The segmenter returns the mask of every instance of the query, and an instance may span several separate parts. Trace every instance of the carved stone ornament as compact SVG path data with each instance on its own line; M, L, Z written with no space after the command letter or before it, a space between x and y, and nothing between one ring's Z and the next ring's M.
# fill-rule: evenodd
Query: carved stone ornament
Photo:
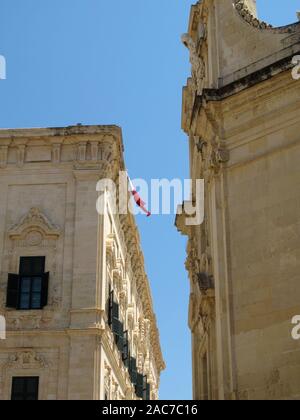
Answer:
M184 34L181 39L184 45L189 49L190 53L190 60L192 67L192 78L194 86L194 89L199 96L202 92L203 86L203 80L205 77L205 63L204 61L198 52L198 49L196 44L192 37L188 34ZM200 39L199 42L204 41Z
M15 353L9 357L7 362L5 365L6 368L21 369L41 369L49 367L49 365L43 357L39 355L34 351L30 350L26 350L24 351Z
M24 331L29 330L36 330L48 328L50 324L53 320L53 311L57 306L52 305L52 301L48 306L52 310L45 312L44 310L42 314L33 313L29 313L21 316L13 314L8 316L7 321L7 325L9 329L20 331L20 330Z
M288 25L280 27L275 27L257 18L254 11L252 11L248 2L250 0L234 0L234 6L236 10L240 16L245 22L251 26L256 29L262 30L266 30L275 34L281 34L290 33L298 30L298 22Z
M195 282L197 281L197 277L196 272L197 274L200 270L200 261L197 254L197 249L196 245L192 239L189 239L187 247L187 257L185 265L187 271L188 271L191 282Z
M261 21L256 17L252 14L248 6L247 5L245 0L234 0L235 7L238 12L243 19L249 24L254 27L260 29L269 29L274 28L270 25L265 22Z
M8 233L11 240L18 240L22 239L26 241L29 246L37 246L41 243L43 238L50 239L58 239L61 233L59 228L50 222L47 218L41 211L39 208L31 208L28 214L22 217L20 221L10 229Z
M216 173L217 175L221 169L223 164L227 163L230 159L230 152L222 146L219 142L213 141L209 143L201 139L201 141L197 143L198 150L201 155L201 172L208 183Z

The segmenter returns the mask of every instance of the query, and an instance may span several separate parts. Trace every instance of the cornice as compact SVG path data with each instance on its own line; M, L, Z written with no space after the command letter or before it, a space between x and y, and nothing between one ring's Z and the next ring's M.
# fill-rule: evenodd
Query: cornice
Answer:
M157 369L160 372L165 369L165 364L160 345L159 331L158 330L156 317L154 312L149 280L145 272L145 267L143 254L140 245L140 238L134 217L130 212L126 215L120 215L120 221L128 254L130 258L133 276L134 276L138 295L142 304L143 312L145 318L149 319L151 327L151 342Z
M12 167L18 167L23 170L38 162L40 169L47 166L51 166L56 167L67 163L73 165L74 175L80 177L89 172L94 173L99 172L99 178L105 174L113 179L117 176L118 169L124 170L123 149L124 151L121 128L114 126L73 126L64 128L53 128L45 129L41 128L23 129L0 129L0 168L9 170ZM35 150L43 154L43 160L39 159L35 153ZM13 156L13 161L8 157ZM39 148L44 148L41 152Z
M275 27L259 19L251 13L250 9L247 5L245 0L234 0L233 4L235 9L243 20L248 24L254 28L261 30L265 30L277 34L291 33L296 31L300 29L300 23L298 22L288 25L280 27Z
M233 82L216 89L203 89L202 95L198 95L195 99L193 114L193 117L196 109L200 106L206 102L215 101L221 101L242 91L246 89L250 88L271 78L279 74L292 69L293 68L292 59L293 55L284 58L274 63L237 80ZM294 54L300 54L300 49L299 52Z
M62 127L40 128L0 129L0 139L7 138L7 139L28 138L56 138L57 136L57 141L60 142L59 138L66 137L64 138L86 135L109 135L113 135L122 138L122 132L120 127L113 125L78 125L74 126Z

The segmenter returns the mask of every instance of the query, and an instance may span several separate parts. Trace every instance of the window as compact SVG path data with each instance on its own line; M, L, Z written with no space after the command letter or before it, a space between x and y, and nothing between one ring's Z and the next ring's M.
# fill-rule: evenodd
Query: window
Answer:
M129 368L129 373L131 380L132 384L135 385L137 384L137 366L136 359L132 357L130 357Z
M123 360L125 367L129 368L129 360L130 356L129 351L129 344L128 331L124 331L123 344L122 360Z
M148 380L147 376L144 376L143 379L143 400L150 400L150 392L151 388L149 382L148 384Z
M114 294L109 285L109 289L108 298L106 304L106 311L108 323L108 324L111 328L112 322L112 307Z
M120 312L118 303L114 301L114 294L112 290L109 295L108 304L107 302L108 319L108 323L114 335L115 341L121 354L123 355L124 347L124 326L122 322L120 320Z
M119 350L122 355L122 359L123 358L124 344L124 328L123 323L119 320L114 318L113 329L115 340L115 341Z
M142 399L145 400L150 400L150 385L147 380L147 376L143 375L144 374L137 373L137 381L135 389L136 389L136 393L137 397Z
M38 400L39 377L14 377L12 380L12 387L11 400Z
M136 386L135 388L137 397L139 398L143 398L143 392L144 380L144 376L142 374L138 373L137 374Z
M130 350L130 343L128 331L125 331L123 322L120 319L120 309L118 304L115 299L114 291L110 290L108 296L106 304L106 309L108 324L114 336L115 342L121 354L124 365L128 370L131 382L135 388L136 394L139 398L146 400L150 400L150 394L151 388L147 381L147 377L137 371L137 362L135 357L131 357Z
M20 264L19 274L9 274L8 277L7 300L7 307L23 310L40 309L47 305L48 295L48 291L49 273L45 273L45 257L21 257Z

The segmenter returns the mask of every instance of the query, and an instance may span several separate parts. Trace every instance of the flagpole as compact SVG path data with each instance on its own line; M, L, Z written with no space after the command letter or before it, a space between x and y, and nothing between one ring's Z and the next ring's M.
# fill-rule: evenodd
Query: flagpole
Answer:
M145 214L146 212L147 217L149 217L151 216L151 212L145 208L145 203L141 198L137 191L136 190L129 176L128 171L126 171L127 175L131 190L131 194L132 194L137 205L142 209Z

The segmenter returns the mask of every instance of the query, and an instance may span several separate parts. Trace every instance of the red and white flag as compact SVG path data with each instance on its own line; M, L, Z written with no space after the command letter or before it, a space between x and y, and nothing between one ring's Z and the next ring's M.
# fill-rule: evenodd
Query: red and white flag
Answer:
M146 207L145 208L146 204L141 198L139 194L136 190L128 174L127 174L130 186L131 192L137 205L142 209L147 216L148 217L152 216L151 215L151 213Z

